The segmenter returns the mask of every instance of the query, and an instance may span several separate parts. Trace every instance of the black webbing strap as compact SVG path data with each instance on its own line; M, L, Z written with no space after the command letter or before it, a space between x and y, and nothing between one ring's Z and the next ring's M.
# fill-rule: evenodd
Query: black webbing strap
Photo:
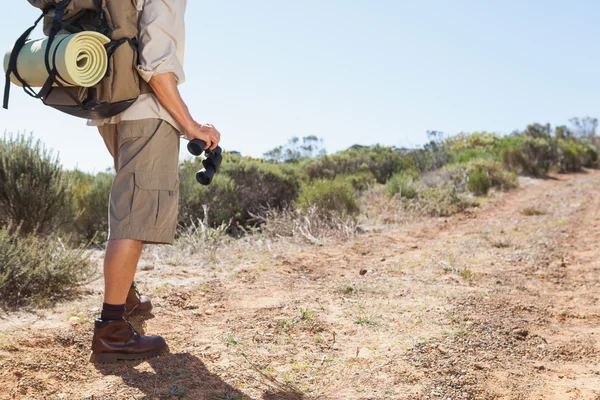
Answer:
M54 66L50 69L49 56L49 52L47 47L46 60L46 65L47 71L49 68L49 76L44 85L36 96L36 97L46 101L47 97L55 84L62 89L64 89L64 93L68 95L77 105L83 109L86 109L82 102L73 94L68 90L67 90L60 80L65 81L65 79L61 77L56 67L56 62L55 62L60 43L55 46L52 56ZM55 39L55 35L52 36L52 41L56 40ZM67 36L61 40L61 42L67 39Z
M17 70L17 65L18 55L24 46L32 31L34 30L45 15L45 11L35 22L33 26L26 30L17 41L16 41L10 57L6 75L4 94L3 108L8 109L10 93L11 75L14 75L17 80L22 84L25 91L27 94L34 96L33 90L20 76Z
M52 72L56 68L50 68L49 57L50 51L55 37L62 25L62 17L67 7L71 2L71 0L64 0L61 2L44 9L42 15L35 21L34 25L27 30L23 34L17 41L12 51L6 75L3 108L8 109L10 93L10 77L12 73L21 84L25 92L32 97L41 98L41 95L47 95L50 91L54 82L57 74ZM51 30L47 44L45 56L45 66L50 76L45 83L40 93L35 93L32 87L21 78L17 70L17 64L18 56L25 44L30 34L37 26L42 19L52 8L56 11L52 23ZM58 82L59 86L63 86Z

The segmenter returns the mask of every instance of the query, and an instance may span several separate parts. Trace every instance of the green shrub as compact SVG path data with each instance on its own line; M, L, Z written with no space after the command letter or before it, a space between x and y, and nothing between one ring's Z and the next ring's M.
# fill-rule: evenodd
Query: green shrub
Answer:
M413 174L403 173L399 173L391 177L386 184L386 188L390 196L394 196L398 194L403 198L411 199L417 196L419 186L418 182L418 178Z
M358 192L364 192L375 184L376 180L374 176L370 173L362 173L352 174L345 177L346 182L347 182Z
M521 174L537 177L541 177L545 176L557 161L557 155L556 142L553 138L543 137L521 136L514 136L505 140L504 147L502 151L502 159L506 167L511 171Z
M594 144L590 143L587 140L582 142L585 147L585 153L583 159L583 166L587 168L598 168L598 152Z
M69 172L70 179L72 183L73 200L78 211L78 215L74 222L74 231L79 241L91 242L94 238L97 243L101 243L107 241L108 225L108 209L110 192L114 178L114 174L108 172L95 175L88 174L78 171Z
M478 196L486 196L491 188L492 184L491 180L487 172L482 168L475 168L470 171L468 175L467 188L470 192Z
M479 150L486 150L493 149L501 140L497 134L484 131L482 132L474 132L469 134L465 133L461 133L447 138L444 142L452 151Z
M485 174L489 180L489 186L503 191L507 191L518 187L518 182L517 177L514 173L504 170L502 163L483 160L475 160L468 164L467 165L467 169L468 179L470 182L471 174L479 172ZM467 189L472 192L475 192L469 188L467 183ZM486 178L479 178L482 179L486 182Z
M0 228L0 302L9 305L16 305L30 303L38 304L49 301L89 279L95 274L95 269L89 261L89 257L83 248L71 249L64 246L62 241L57 237L40 238L33 235L21 234L18 229L12 229L10 224Z
M379 183L383 184L395 173L413 166L413 158L402 155L397 149L393 148L377 145L372 147L356 146L333 155L323 156L313 160L309 160L304 163L303 167L310 180L325 179L333 179L340 175L344 176L361 173L371 173Z
M335 180L317 180L303 186L297 204L301 211L305 211L314 207L324 216L333 215L342 217L357 214L359 210L354 190L350 184L340 178Z
M236 215L239 211L239 206L236 195L236 187L232 179L223 174L217 174L214 178L210 186L204 186L199 184L196 180L195 175L198 170L198 166L191 162L185 160L180 169L180 192L179 215L179 224L184 227L194 226L198 220L208 220L209 225L213 227L217 227L236 219ZM206 209L208 215L204 214Z
M463 151L457 152L453 152L453 158L456 163L463 164L473 161L480 160L485 160L494 159L495 155L492 148L488 149L468 149Z
M21 225L20 233L25 235L35 231L42 236L55 231L65 223L72 220L74 216L74 208L68 180L63 172L59 160L38 141L34 142L32 137L19 136L4 136L0 141L0 225L6 225L10 223L14 226Z
M197 183L195 176L196 172L203 167L199 160L185 161L180 167L180 215L179 220L181 225L187 226L199 219L205 220L204 206L207 208L209 225L215 227L234 221L244 226L255 222L253 215L259 213L268 208L279 209L287 208L298 198L300 183L297 167L287 164L273 164L245 158L229 153L225 156L220 172L214 179L210 186L203 186Z
M243 158L239 163L230 165L223 169L223 173L230 177L236 186L235 190L240 216L239 220L245 224L252 219L252 215L257 213L267 208L274 208L279 209L289 207L298 198L300 186L300 180L295 167L288 165L266 164Z
M576 172L580 171L586 162L590 162L586 158L588 150L588 147L574 140L570 140L558 139L558 151L559 155L558 160L558 164L560 172Z

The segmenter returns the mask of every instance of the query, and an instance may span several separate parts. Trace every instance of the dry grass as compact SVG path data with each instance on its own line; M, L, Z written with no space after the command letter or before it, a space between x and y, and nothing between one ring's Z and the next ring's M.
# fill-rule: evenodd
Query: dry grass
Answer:
M534 206L533 206L525 208L522 212L522 214L526 216L541 216L546 214L546 211L543 210Z
M357 221L354 217L341 217L335 214L325 213L315 207L313 207L304 212L287 210L265 210L258 215L254 215L254 219L261 224L261 230L270 237L281 238L299 238L307 241L313 244L322 245L325 238L330 238L347 240L353 238L361 229Z

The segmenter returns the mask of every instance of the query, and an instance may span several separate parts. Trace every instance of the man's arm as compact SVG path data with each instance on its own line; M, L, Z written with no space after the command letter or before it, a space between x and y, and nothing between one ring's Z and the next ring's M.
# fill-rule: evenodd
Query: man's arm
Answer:
M155 95L173 117L183 128L189 138L195 138L203 140L207 145L210 150L214 150L220 142L220 134L211 124L198 124L192 117L187 106L183 100L178 89L175 74L170 72L155 75L150 79L149 83Z
M139 20L139 56L140 64L137 69L141 77L149 83L158 99L177 122L181 125L189 139L201 139L207 143L207 148L215 149L220 140L220 134L212 125L196 123L181 96L177 86L185 81L185 74L180 60L183 56L181 51L178 59L178 50L182 50L185 33L185 22L184 17L187 0L146 0Z

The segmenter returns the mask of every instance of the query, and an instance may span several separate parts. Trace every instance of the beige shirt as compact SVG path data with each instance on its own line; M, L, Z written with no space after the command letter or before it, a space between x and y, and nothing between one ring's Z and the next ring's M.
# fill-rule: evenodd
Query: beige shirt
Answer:
M184 61L185 31L184 17L188 0L137 0L137 7L140 12L139 23L139 61L138 72L143 79L148 82L154 75L173 72L179 85L185 81L185 76L183 68ZM154 118L165 120L182 133L183 129L152 93L148 93L140 96L131 107L122 113L109 119L88 121L88 125L99 126L127 121Z

